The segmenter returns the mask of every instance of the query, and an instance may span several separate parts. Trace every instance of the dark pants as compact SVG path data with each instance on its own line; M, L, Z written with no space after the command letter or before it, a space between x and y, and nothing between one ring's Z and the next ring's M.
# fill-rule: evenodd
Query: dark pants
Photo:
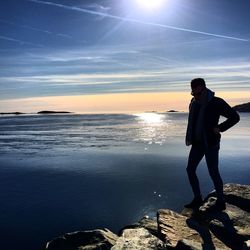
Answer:
M187 168L187 172L189 180L190 183L195 197L201 196L201 193L198 179L196 174L196 170L198 166L198 165L205 154L205 157L210 176L213 182L217 195L218 199L223 199L223 183L220 175L218 166L219 160L219 153L220 145L210 146L206 148L201 144L202 145L192 145L189 156Z

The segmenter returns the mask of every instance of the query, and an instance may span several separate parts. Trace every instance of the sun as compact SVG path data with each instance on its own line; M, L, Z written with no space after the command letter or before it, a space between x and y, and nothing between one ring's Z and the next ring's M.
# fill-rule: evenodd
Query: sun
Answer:
M166 0L137 0L137 3L141 6L148 9L155 9L160 7L164 4L162 3Z

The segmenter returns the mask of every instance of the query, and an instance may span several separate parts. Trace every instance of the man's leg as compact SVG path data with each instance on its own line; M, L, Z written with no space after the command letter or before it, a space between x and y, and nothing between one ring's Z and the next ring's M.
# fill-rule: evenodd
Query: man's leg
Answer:
M189 156L187 168L186 168L190 184L192 188L194 195L195 198L201 197L201 193L199 183L199 181L196 174L196 170L198 166L199 162L200 162L204 155L204 150L202 146L201 147L192 145L192 147L190 151Z
M219 150L220 146L219 144L217 145L208 147L208 148L205 153L205 156L209 172L210 175L214 184L214 185L217 195L218 200L223 201L224 201L223 190L223 182L219 172Z

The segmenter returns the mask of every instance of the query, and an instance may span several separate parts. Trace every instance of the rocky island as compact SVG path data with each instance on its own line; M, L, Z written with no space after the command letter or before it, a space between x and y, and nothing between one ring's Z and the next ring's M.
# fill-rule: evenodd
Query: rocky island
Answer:
M171 113L175 113L180 111L173 110L169 110L166 112Z
M50 111L44 110L46 111L40 111L36 113L39 114L68 114L73 112L63 111Z
M250 112L250 102L246 103L238 105L237 105L233 107L236 111L241 112Z
M1 112L0 115L21 115L26 113L18 112Z
M197 211L185 209L180 213L175 212L168 209L158 209L156 218L151 218L145 217L133 225L129 225L122 229L116 234L107 229L98 229L90 231L80 231L66 234L47 243L45 247L46 250L95 250L99 249L104 250L108 249L115 250L125 249L129 250L178 249L189 249L193 250L204 249L230 249L241 250L250 249L250 185L230 184L224 184L224 190L226 202L226 210L221 212L209 209L215 200L215 191L211 192L205 200L205 204Z

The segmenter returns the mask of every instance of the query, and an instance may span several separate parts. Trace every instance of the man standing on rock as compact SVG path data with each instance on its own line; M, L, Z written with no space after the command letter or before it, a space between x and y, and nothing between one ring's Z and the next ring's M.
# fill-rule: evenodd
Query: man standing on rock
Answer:
M191 81L191 95L193 96L189 108L189 114L186 138L186 146L192 145L189 155L187 169L188 178L194 194L194 199L188 204L184 206L187 208L199 208L203 202L198 179L196 174L196 170L201 160L205 154L206 161L210 176L213 182L216 191L217 197L215 205L216 209L221 210L225 210L226 206L223 195L223 182L220 175L218 166L219 162L219 154L221 133L227 130L236 124L240 120L238 113L227 104L223 99L214 96L215 93L207 88L204 79L200 78L196 78ZM227 118L224 122L218 124L220 116L223 116Z

